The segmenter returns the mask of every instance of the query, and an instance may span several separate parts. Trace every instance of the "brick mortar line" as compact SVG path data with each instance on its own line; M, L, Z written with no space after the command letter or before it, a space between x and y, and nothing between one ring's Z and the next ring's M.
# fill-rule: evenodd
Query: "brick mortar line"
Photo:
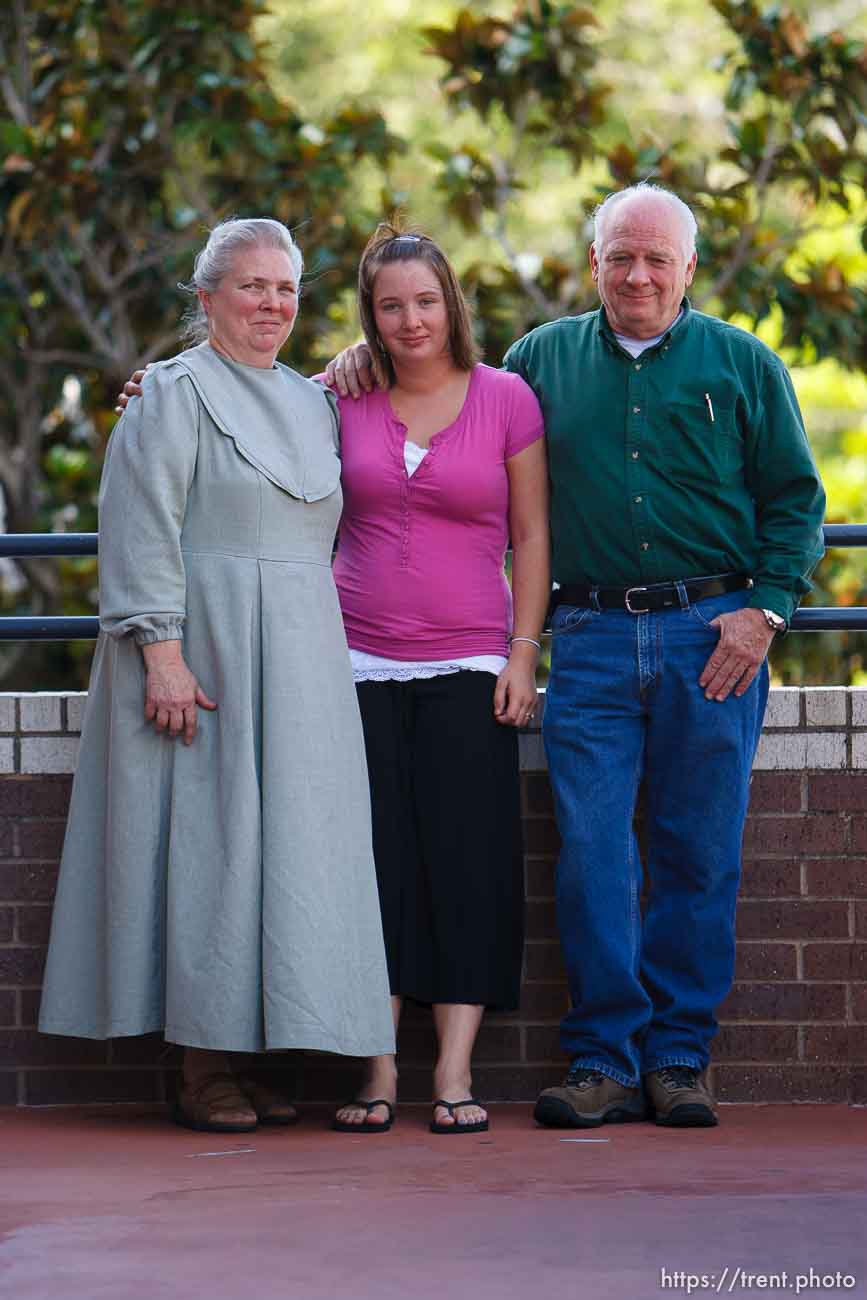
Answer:
M794 735L798 736L821 733L846 734L864 734L867 730L867 725L861 724L839 723L818 723L788 724L776 725L764 723L761 734L769 737L789 735ZM780 769L781 773L790 769ZM29 732L21 734L34 734Z
M0 867L49 867L58 868L60 859L56 857L50 858L21 857L0 859ZM13 901L21 902L26 900L19 899Z
M738 1058L716 1058L711 1060L712 1067L717 1068L723 1067L788 1069L795 1065L803 1069L814 1070L843 1066L852 1069L861 1066L861 1062L853 1062L848 1057L829 1061L826 1066L821 1062L797 1059L792 1057L776 1058ZM535 1058L519 1063L529 1068L536 1068L540 1066L556 1066L563 1068L566 1057L556 1060L549 1058ZM483 1066L497 1069L502 1068L515 1068L514 1063L506 1062L484 1062Z
M142 1063L138 1064L106 1063L86 1064L67 1063L18 1064L8 1067L0 1066L0 1074L18 1074L52 1072L71 1073L76 1074L88 1072L111 1073L149 1073L168 1070L176 1071L178 1066ZM112 1104L95 1102L94 1104Z
M0 867L5 867L9 866L13 867L40 866L38 867L50 866L55 867L59 866L59 859L55 857L53 858L19 858L17 857L0 859ZM26 900L11 900L21 902Z
M771 1028L780 1026L793 1027L805 1026L818 1028L832 1026L842 1027L851 1024L863 1024L863 1021L851 1021L846 1018L845 1008L842 1014L842 1018L785 1020L781 1019L766 1020L752 1019L734 1019L720 1018L719 1022L720 1026L731 1027L743 1027L758 1026ZM817 982L812 981L806 983L806 987L815 987ZM849 985L842 985L844 992L848 989Z
M43 738L47 739L66 738L70 736L80 736L80 730L75 730L71 731L64 727L60 729L44 730L19 730L15 733L19 739L36 739ZM35 773L31 775L51 775Z
M773 818L778 819L794 820L820 816L835 816L841 818L849 818L856 816L863 815L865 810L815 807L809 807L796 810L774 809L767 809L748 811L747 820L752 819L760 820Z

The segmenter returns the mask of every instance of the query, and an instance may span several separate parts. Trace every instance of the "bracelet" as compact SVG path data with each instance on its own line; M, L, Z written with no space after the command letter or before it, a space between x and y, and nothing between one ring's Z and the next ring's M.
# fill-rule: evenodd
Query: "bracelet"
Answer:
M532 638L523 636L512 636L510 639L510 644L514 644L516 642L526 642L535 646L540 653L542 648L542 647L540 642Z

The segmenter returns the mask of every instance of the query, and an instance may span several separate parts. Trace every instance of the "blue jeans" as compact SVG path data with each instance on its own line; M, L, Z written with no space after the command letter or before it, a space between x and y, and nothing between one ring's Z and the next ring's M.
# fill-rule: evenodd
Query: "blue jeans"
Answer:
M552 666L545 707L543 732L562 848L557 870L557 915L572 1004L561 1025L561 1043L575 1066L593 1068L630 1087L639 1084L641 1074L674 1064L705 1068L716 1027L715 1011L730 989L734 967L734 920L750 774L767 698L768 672L766 663L742 698L708 701L697 681L719 637L709 620L746 605L746 592L735 592L689 605L683 591L681 609L636 614L559 605L553 617ZM632 824L640 783L644 784L648 891L643 921L640 906L642 871Z

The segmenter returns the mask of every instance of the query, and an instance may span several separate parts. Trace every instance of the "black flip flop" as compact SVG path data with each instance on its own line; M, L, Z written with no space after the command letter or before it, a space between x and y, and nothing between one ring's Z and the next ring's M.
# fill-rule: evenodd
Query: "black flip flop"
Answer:
M460 1124L454 1115L455 1110L470 1106L475 1106L481 1104L472 1097L464 1100L452 1103L443 1099L435 1100L434 1105L434 1110L439 1107L446 1109L453 1118L455 1123L447 1124L433 1120L430 1125L430 1132L440 1135L457 1134L468 1134L488 1131L489 1127L488 1119L477 1121L471 1124Z
M387 1132L391 1129L394 1119L395 1110L394 1105L385 1099L364 1100L357 1098L344 1104L363 1108L368 1116L378 1105L387 1108L388 1116L386 1121L382 1123L372 1122L368 1119L359 1124L341 1121L335 1118L332 1123L332 1130L343 1133L380 1133Z

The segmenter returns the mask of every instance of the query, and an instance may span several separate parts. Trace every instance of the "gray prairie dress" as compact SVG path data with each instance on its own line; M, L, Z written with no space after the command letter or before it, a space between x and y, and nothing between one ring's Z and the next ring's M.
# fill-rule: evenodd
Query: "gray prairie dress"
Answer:
M336 417L322 389L281 365L266 371L229 361L204 344L152 369L112 436L103 476L100 504L100 615L101 621L55 906L40 1021L44 1032L99 1038L163 1031L168 1040L194 1047L241 1051L300 1048L363 1056L393 1051L394 1042L371 838L368 786L360 721L330 561L341 504ZM157 732L143 717L145 675L140 644L181 636L185 661L219 709L198 714L198 733L190 747Z

